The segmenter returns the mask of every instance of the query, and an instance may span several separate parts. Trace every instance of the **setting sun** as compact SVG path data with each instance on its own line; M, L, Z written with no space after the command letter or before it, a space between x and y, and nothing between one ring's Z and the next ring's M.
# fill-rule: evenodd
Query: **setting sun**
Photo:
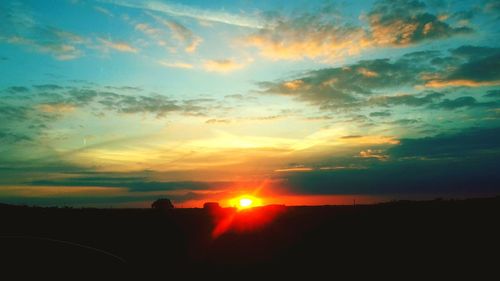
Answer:
M229 202L231 206L235 207L240 210L245 209L246 209L262 205L262 200L253 196L245 195L239 197L231 199Z
M249 198L241 198L239 201L239 205L241 208L245 208L250 207L252 206L253 200Z

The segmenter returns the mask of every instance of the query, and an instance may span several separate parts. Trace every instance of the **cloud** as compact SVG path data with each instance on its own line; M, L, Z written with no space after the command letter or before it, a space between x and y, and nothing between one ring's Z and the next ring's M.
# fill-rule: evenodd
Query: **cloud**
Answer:
M488 93L485 95L484 96L488 98L500 98L500 89L496 90L492 90L486 92Z
M151 181L146 178L142 177L112 176L98 176L96 177L86 177L66 178L54 180L41 180L26 182L28 184L38 186L54 186L93 187L101 187L126 188L134 192L148 192L155 191L178 190L205 190L210 189L223 188L227 186L228 182L210 182L188 181L172 181L174 182Z
M132 46L127 43L123 42L115 42L101 38L98 38L98 41L101 42L105 50L112 49L121 52L129 52L134 53L139 52L137 51L139 50Z
M461 97L453 100L447 99L444 100L438 104L435 105L435 107L446 109L454 109L464 107L468 107L473 106L477 104L477 100L475 98L468 96L464 96L466 97Z
M21 105L12 105L8 103L2 102L0 102L0 115L3 120L26 120L29 116L31 110L29 107Z
M198 8L181 4L155 1L139 1L141 2L124 0L101 0L101 2L112 4L120 6L155 12L177 17L186 17L202 21L206 21L250 28L260 28L263 26L256 15L247 15L240 13L238 14L234 13L234 14L223 11L218 11Z
M414 106L421 106L431 104L436 101L442 98L444 95L443 93L433 92L420 97L415 95L405 94L398 95L392 96L380 96L374 97L369 99L367 103L372 105L389 106L399 105Z
M348 145L360 146L369 145L391 145L398 144L399 140L391 136L370 135L366 136L358 135L350 135L346 136L343 136L339 138L340 143Z
M313 171L313 168L307 167L294 167L293 168L289 168L277 169L273 171L275 172L306 172Z
M140 87L132 86L104 86L104 88L114 90L122 91L139 92L143 91L144 90Z
M0 16L3 20L0 23L0 42L16 45L24 46L28 49L35 52L47 54L58 60L70 60L78 58L83 55L83 47L88 43L86 39L74 33L49 25L42 24L38 22L33 14L28 7L21 3L17 2L7 2L0 4Z
M304 100L313 104L319 105L323 108L336 108L349 107L355 105L361 100L375 94L377 90L389 89L399 87L418 84L420 79L418 74L423 72L431 67L427 64L433 55L432 54L424 60L421 60L417 63L412 59L405 57L395 60L384 59L368 60L364 60L354 64L342 67L328 68L306 72L299 77L289 80L273 82L264 82L259 84L263 93L276 94L295 97L300 100ZM411 97L395 98L390 100L396 100L411 99ZM370 72L377 73L377 75L365 75L366 72Z
M55 91L64 89L65 88L59 85L51 84L44 84L42 85L33 85L33 89L34 88L38 90L45 91Z
M17 133L8 131L0 131L0 143L16 143L24 141L32 141L32 138L24 134Z
M469 97L452 102L448 100L436 106L430 106L440 102L448 92L453 91L448 89L438 92L430 89L454 86L474 86L489 87L496 86L500 80L499 65L500 48L463 46L444 53L433 51L421 51L406 54L398 58L390 59L361 60L353 64L304 72L297 76L284 80L258 83L260 93L287 96L310 103L324 110L351 110L370 107L386 107L403 106L451 109L461 107L452 105L471 101ZM405 88L411 93L399 93L387 94ZM478 103L473 106L496 106L492 103ZM419 93L412 93L416 90L427 89Z
M162 32L160 29L154 28L148 24L146 23L139 23L135 25L135 29L140 31L147 35L154 37L159 36Z
M207 124L229 124L231 121L227 119L210 119L204 122Z
M391 113L388 111L375 111L377 112L372 112L368 115L371 117L387 117L391 116Z
M29 92L29 89L27 87L21 86L13 86L8 88L4 91L6 92L14 94L19 93L25 93Z
M113 109L119 112L126 113L149 113L156 114L157 117L164 117L167 113L181 110L180 106L176 104L176 102L164 96L157 95L155 96L141 96L137 97L127 96L121 96L117 98L113 98L100 101L100 103L105 105L109 109ZM112 103L106 102L111 100L113 101Z
M452 110L460 108L485 107L499 107L500 103L496 102L478 102L474 97L468 96L465 96L454 99L445 99L439 103L431 105L431 108L436 108L441 109Z
M361 68L358 69L358 72L364 76L367 77L377 77L378 75L378 73L361 67Z
M219 60L208 60L204 62L203 66L206 71L213 72L218 72L225 73L234 71L242 68L246 65L239 63L231 59L221 59Z
M50 104L42 104L38 105L38 109L43 112L48 113L67 113L72 112L75 110L75 106L69 104L59 103L54 103Z
M446 71L449 69L443 69L442 73L437 73L437 78L426 81L424 86L433 88L454 87L475 87L496 86L500 85L500 72L496 71L500 68L500 48L482 47L465 45L455 49L451 50L452 56L441 60L446 61L460 60L460 63L451 63L451 71Z
M388 1L382 0L376 2L369 13L360 17L362 21L367 22L367 27L359 24L347 22L335 9L328 5L317 10L292 16L273 15L269 17L267 25L257 32L242 39L244 44L258 48L262 56L275 60L284 59L291 60L306 59L317 59L327 62L333 62L341 60L347 56L357 55L363 51L379 47L400 47L419 43L426 40L434 40L448 38L456 35L473 33L472 29L466 26L452 27L441 18L429 12L424 2L406 0ZM376 76L377 72L361 68L359 72L368 77Z
M374 195L394 197L419 196L431 196L435 197L452 195L459 196L486 196L499 193L500 176L495 172L496 162L491 156L482 158L474 158L474 161L441 161L409 160L396 162L390 161L372 161L372 166L362 169L355 169L349 168L343 169L323 170L311 171L307 173L288 173L279 175L283 182L280 188L289 194L311 195L309 194L336 195L348 194L354 196Z
M381 150L366 150L349 161L344 159L343 169L324 170L320 169L311 171L307 173L290 173L275 175L281 182L281 188L288 193L303 194L314 194L389 195L393 196L404 195L422 195L433 196L454 194L459 195L497 194L500 190L500 176L497 172L498 160L500 153L500 127L491 128L469 128L449 134L443 134L425 138L401 139L400 145L395 145L386 149L383 154ZM387 155L386 161L369 161L373 155Z
M388 159L388 156L383 154L383 151L381 150L366 149L368 150L363 150L359 152L359 157L362 158L371 158L383 161Z
M485 12L489 13L495 16L497 20L500 19L500 3L496 0L485 0L484 3L484 8Z
M39 111L32 107L33 99L15 94L11 99L4 99L0 104L0 130L0 153L2 156L2 161L0 161L0 170L2 166L11 167L10 160L15 159L32 157L44 149L43 147L31 146L26 146L30 143L34 143L38 141L40 136L47 127L46 124L51 122L55 119L49 114Z
M28 102L24 96L16 95L12 95L8 102L0 102L0 116L6 119L22 121L27 121L34 117L34 115L41 114L48 120L55 118L57 114L73 112L83 108L85 108L96 114L104 112L114 112L128 114L151 114L159 118L165 117L168 113L177 113L204 116L213 108L220 107L215 99L194 99L176 100L160 94L142 94L140 88L134 87L113 87L85 86L81 87L77 86L62 86L54 84L46 84L42 85L33 85L35 91ZM3 91L10 91L10 87ZM133 94L129 93L131 91L135 92ZM20 100L24 104L19 104Z
M22 45L26 46L37 52L49 54L58 60L70 60L78 58L83 54L82 50L77 47L83 43L83 39L74 34L62 31L52 28L48 28L40 32L45 33L44 38L29 38L18 36L12 36L5 39L0 38L0 40L9 43L9 44Z
M173 62L163 61L159 61L158 63L163 66L171 68L175 68L190 69L194 68L195 67L191 64L183 62Z
M144 22L136 23L132 21L131 23L134 25L134 29L140 31L154 41L158 46L166 48L170 51L172 51L174 47L170 46L169 47L170 41L165 28L158 28L154 27L150 24ZM148 42L142 42L146 45L149 45L150 40L146 41Z
M401 119L398 119L393 121L387 122L385 123L389 124L393 124L403 126L405 126L407 129L409 125L411 125L419 123L421 121L418 119L405 118Z
M468 27L453 27L441 20L436 16L426 11L426 6L423 2L411 0L403 0L391 1L383 0L375 3L373 9L368 13L367 18L370 25L371 35L376 45L389 45L402 46L416 43L426 40L445 38L460 34L473 33L472 29Z
M496 86L500 85L500 80L494 81L485 81L481 82L472 80L460 79L456 80L432 80L425 83L425 86L431 88L436 88L457 87L479 87L492 86Z
M392 156L400 158L417 157L439 157L443 158L450 157L454 157L465 158L471 154L487 152L491 150L498 151L500 148L500 128L469 128L453 134L441 134L436 136L416 139L401 139L400 144L389 149L388 152Z
M500 74L498 70L500 66L500 48L497 48L495 53L488 56L471 58L465 63L461 65L452 73L448 77L449 80L454 80L469 79L475 82L480 83L484 83L488 82L497 84L500 83Z
M107 9L100 6L93 6L94 10L102 14L110 17L114 17L114 14Z
M191 30L187 28L183 25L173 20L164 19L158 16L152 15L158 22L162 24L170 30L172 34L173 38L183 45L184 45L184 50L189 53L195 52L202 40L203 42L202 38L194 34Z
M318 14L304 14L294 18L283 18L273 19L270 25L254 34L244 38L244 43L259 49L262 56L272 59L286 59L295 60L304 58L315 59L316 58L327 61L333 61L343 56L357 54L370 43L365 40L365 31L359 27L339 23L335 15L329 16L327 12Z

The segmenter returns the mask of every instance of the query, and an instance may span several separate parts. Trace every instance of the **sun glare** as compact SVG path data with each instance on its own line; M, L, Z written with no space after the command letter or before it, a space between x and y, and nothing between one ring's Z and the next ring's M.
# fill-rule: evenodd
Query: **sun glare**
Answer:
M230 205L240 210L254 207L259 206L261 205L261 201L260 199L253 196L245 195L230 200Z
M248 198L241 198L239 201L239 206L242 208L246 208L251 206L253 202L252 199Z

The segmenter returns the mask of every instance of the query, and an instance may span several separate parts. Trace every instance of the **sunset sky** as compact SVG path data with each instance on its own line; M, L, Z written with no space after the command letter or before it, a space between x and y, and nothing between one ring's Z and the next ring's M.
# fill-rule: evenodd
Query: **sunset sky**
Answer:
M496 195L500 192L500 2L495 0L475 1L432 0L428 1L225 1L98 0L22 1L0 1L0 202L20 204L51 206L144 207L157 198L166 197L181 207L201 206L203 201L220 201L223 206L243 193L261 197L263 203L304 204L339 204L388 200Z

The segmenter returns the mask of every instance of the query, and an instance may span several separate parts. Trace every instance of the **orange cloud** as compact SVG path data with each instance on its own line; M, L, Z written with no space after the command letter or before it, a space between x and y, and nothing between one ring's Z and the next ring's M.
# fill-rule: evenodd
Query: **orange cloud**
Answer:
M284 87L289 90L296 90L300 88L304 83L304 81L302 80L294 80L292 81L288 81L283 83L283 87Z
M129 52L136 53L138 50L132 46L124 42L113 42L102 38L98 38L98 39L105 47L109 48L122 52Z
M231 59L222 59L220 60L209 60L205 61L204 66L203 64L204 69L210 72L218 72L225 73L234 71L240 69L244 67L244 64L238 63Z
M355 136L351 137L343 137L339 139L342 143L358 145L364 145L368 144L377 145L385 145L383 144L395 145L400 143L400 141L390 136Z
M378 73L374 71L372 71L366 68L365 68L362 67L358 69L358 72L364 76L367 77L377 77L378 75Z
M363 150L359 152L359 157L362 158L372 158L380 160L386 160L390 157L388 155L384 155L381 150L377 150L367 149L368 150Z
M194 66L188 63L180 62L175 62L159 61L158 63L163 66L171 68L179 68L188 69L192 69Z
M463 79L459 79L457 80L432 80L425 83L426 88L427 87L434 88L457 87L474 87L495 86L500 85L500 80L492 81L478 81Z
M160 30L152 27L146 23L139 23L135 25L135 29L140 31L150 36L158 36L161 32Z
M322 11L317 11L314 15L306 13L297 17L277 17L271 20L265 28L243 40L246 45L258 48L262 56L275 60L284 59L288 60L309 59L317 59L327 62L336 61L346 56L357 54L366 49L383 46L405 46L423 41L450 37L454 35L472 33L472 29L464 26L454 27L443 21L446 17L433 15L424 5L418 1L377 1L369 13L361 16L360 20L367 22L367 26L348 24L341 24L335 14Z
M183 25L175 21L171 20L167 20L161 17L152 15L157 21L167 27L171 31L173 38L179 42L184 45L184 50L189 53L195 52L198 46L203 42L202 38L196 35L189 29Z
M365 32L361 29L344 30L343 28L315 28L315 26L306 26L300 29L296 29L284 23L279 26L270 30L263 30L259 33L248 37L243 40L246 45L253 46L259 49L262 56L276 60L280 59L295 60L306 58L314 59L319 58L326 61L334 61L344 56L357 54L370 43L365 38Z
M273 170L276 172L306 172L311 171L314 169L307 167L295 167L293 168L289 168L279 169Z
M67 113L71 112L75 110L75 107L72 105L61 103L57 103L53 104L42 104L38 105L38 109L43 112L48 113Z
M372 37L374 41L377 45L407 45L413 42L413 37L419 27L419 23L410 22L406 22L402 20L396 20L390 23L381 23L379 16L374 15L370 19L370 23L372 30Z

